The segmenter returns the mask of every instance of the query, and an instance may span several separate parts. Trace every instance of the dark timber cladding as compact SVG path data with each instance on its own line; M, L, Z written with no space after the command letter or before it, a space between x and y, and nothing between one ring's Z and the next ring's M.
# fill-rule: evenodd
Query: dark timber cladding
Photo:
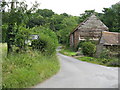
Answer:
M77 26L73 31L72 33L71 31L70 38L70 46L72 47L76 47L80 41L85 40L87 38L89 38L91 40L99 40L99 39L101 36L101 32L104 31L108 31L108 27L105 25L104 24L104 23L93 14L84 21Z

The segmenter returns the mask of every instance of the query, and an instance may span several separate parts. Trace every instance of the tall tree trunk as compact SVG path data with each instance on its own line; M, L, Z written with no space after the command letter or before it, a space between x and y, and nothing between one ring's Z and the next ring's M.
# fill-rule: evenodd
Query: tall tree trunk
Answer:
M11 44L7 42L7 46L8 50L7 48L7 53L8 55L11 51L12 53L12 48Z
M12 48L13 38L11 37L12 35L10 34L14 31L13 30L14 25L13 24L9 24L8 26L7 35L7 53L8 53L12 52Z
M13 36L10 34L14 31L13 30L14 25L12 21L8 26L7 33L7 53L8 55L11 51L12 53L12 46L13 40L12 42L13 38L14 37L10 37ZM11 3L11 12L9 13L13 13L14 12L13 8L14 10L14 1L12 0Z

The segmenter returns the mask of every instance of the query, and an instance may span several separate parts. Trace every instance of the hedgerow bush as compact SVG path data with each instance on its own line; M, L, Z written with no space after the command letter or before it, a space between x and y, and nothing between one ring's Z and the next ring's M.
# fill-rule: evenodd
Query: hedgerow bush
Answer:
M100 54L100 58L104 58L109 59L111 57L110 52L110 50L105 48L104 48Z
M120 67L120 63L118 58L114 58L106 64L109 66Z
M33 27L34 34L39 34L39 37L41 37L37 40L33 40L32 43L32 48L35 49L36 49L42 52L43 53L52 55L50 54L52 54L56 52L56 49L58 45L58 40L56 34L51 30L47 28L43 27L35 27L34 29Z
M96 47L95 44L90 43L92 42L83 42L81 46L83 54L89 56L93 56L96 51Z
M37 49L41 51L42 52L46 51L44 50L47 44L48 43L40 39L37 40L33 40L31 45L33 49Z
M21 25L22 26L19 26L18 30L17 28L18 31L15 36L15 38L14 45L19 48L20 52L22 50L25 50L27 45L26 46L25 42L29 37L30 33L30 29L29 28L25 28L25 27Z
M50 38L51 40L52 38L52 42L56 44L57 47L58 43L58 39L56 34L54 33L56 32L54 32L50 29L46 27L41 26L37 27L34 27L32 30L33 34L38 34L40 37L41 39L44 34L45 36Z
M76 50L80 50L78 49L82 47L82 43L86 42L84 41L80 41L77 46L76 49Z
M58 46L54 43L53 38L52 40L49 36L43 35L41 33L41 38L40 38L37 40L33 40L32 43L32 48L35 49L36 49L45 54L49 54L50 55L56 52L56 47Z

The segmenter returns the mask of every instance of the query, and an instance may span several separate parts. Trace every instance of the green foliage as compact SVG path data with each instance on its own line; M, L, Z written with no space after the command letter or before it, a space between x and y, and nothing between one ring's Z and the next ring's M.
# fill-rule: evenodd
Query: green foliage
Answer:
M86 61L92 63L103 65L108 66L116 67L120 67L120 63L118 62L118 58L114 58L108 59L102 58L88 57L79 57L76 59L78 59L82 61Z
M50 17L55 14L54 13L52 10L46 9L39 9L35 12L38 13L42 16L45 17Z
M110 62L110 59L102 58L101 61L102 64L106 64L106 63Z
M56 32L64 28L64 26L62 22L65 17L64 15L58 15L57 14L53 15L50 19L49 17L48 21L50 24L50 29L51 29Z
M28 29L22 26L21 25L18 29L18 33L16 33L15 38L15 44L14 45L20 48L18 49L20 50L24 50L26 45L25 42L25 40L28 40L30 33L30 29Z
M61 53L68 56L75 56L77 53L71 50L67 49L63 49L59 51Z
M5 43L7 40L7 35L6 34L8 26L9 25L5 24L3 25L2 26L2 43Z
M53 75L58 72L60 65L59 67L59 63L57 57L55 55L51 56L45 56L42 54L36 51L32 52L34 51L29 51L28 53L24 53L18 54L13 53L4 59L3 60L3 66L2 70L3 78L2 76L3 81L2 82L3 88L26 88L24 87L28 88L37 84L38 83L42 82L47 79Z
M30 28L32 28L36 26L45 25L46 22L44 18L43 17L38 15L37 17L33 17L28 21L26 26Z
M120 26L119 28L120 24L120 17L119 13L120 9L120 4L118 4L120 3L113 5L109 8L104 8L103 13L104 11L104 14L100 16L101 20L107 25L110 31L115 32L120 32Z
M31 45L33 49L37 49L41 51L41 52L45 52L45 48L47 47L47 42L40 39L36 40L33 40L31 44Z
M33 34L37 34L41 37L37 40L33 40L32 42L32 46L34 49L38 49L42 52L45 52L45 54L50 54L50 55L56 52L56 49L58 45L58 40L56 34L51 30L47 28L43 27L37 27L33 28Z
M69 17L64 18L62 22L62 25L65 25L63 27L65 28L61 29L57 32L57 36L59 37L59 42L63 44L69 45L69 36L71 32L76 26L78 23L78 17L69 16Z
M106 64L109 66L120 67L120 65L119 58L114 58L109 62Z
M84 61L92 62L96 59L93 57L80 57L77 59Z
M17 3L17 5L15 5L16 4L15 2L11 3L3 2L1 3L3 8L5 8L5 6L10 7L8 6L12 7L8 10L9 12L2 11L4 12L2 12L3 16L2 21L3 19L3 24L7 24L8 26L7 30L3 33L7 33L6 34L6 37L5 34L3 35L5 39L6 38L6 41L8 45L8 53L12 52L13 51L12 49L12 45L16 45L15 39L16 37L14 36L18 33L22 33L17 31L19 30L17 30L19 26L19 25L23 24L22 25L26 23L26 21L28 21L30 13L34 10L35 11L37 6L39 5L37 3L32 6L34 7L31 7L28 11L27 6L28 5L24 2ZM18 36L17 34L17 37L21 37L22 39L22 36ZM15 9L14 5L17 7ZM20 46L23 45L22 43Z
M61 13L63 14L59 14L67 17L70 16L66 13Z
M43 53L51 55L51 54L55 53L56 49L56 45L53 43L55 42L49 41L53 39L49 39L51 38L44 36L46 35L42 35L40 39L36 40L33 40L32 43L32 48L35 49L36 49Z
M95 13L95 10L85 10L85 12L81 14L80 15L79 19L79 23L83 22L84 20L94 13Z
M82 43L86 42L84 41L80 41L77 46L76 49L77 50L82 47Z
M100 56L100 58L107 58L107 59L111 58L110 55L110 50L105 48L104 48L101 53Z
M96 51L96 46L90 42L83 42L81 47L82 49L83 54L89 56L93 56Z
M32 29L32 33L35 34L36 34L40 35L41 39L43 34L44 35L47 37L45 38L49 38L53 40L51 42L55 43L57 47L58 43L58 41L55 31L54 33L51 29L41 26L37 27L35 27ZM43 36L43 37L44 37L45 36Z

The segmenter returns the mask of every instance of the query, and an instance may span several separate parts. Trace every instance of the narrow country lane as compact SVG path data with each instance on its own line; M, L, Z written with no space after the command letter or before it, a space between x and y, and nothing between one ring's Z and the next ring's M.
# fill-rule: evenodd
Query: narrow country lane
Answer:
M78 60L68 56L63 55L59 53L58 52L58 56L60 60L61 66L61 68L59 72L55 75L49 79L42 83L35 86L34 88L118 88L118 68L114 67L108 67L94 64L81 61Z

